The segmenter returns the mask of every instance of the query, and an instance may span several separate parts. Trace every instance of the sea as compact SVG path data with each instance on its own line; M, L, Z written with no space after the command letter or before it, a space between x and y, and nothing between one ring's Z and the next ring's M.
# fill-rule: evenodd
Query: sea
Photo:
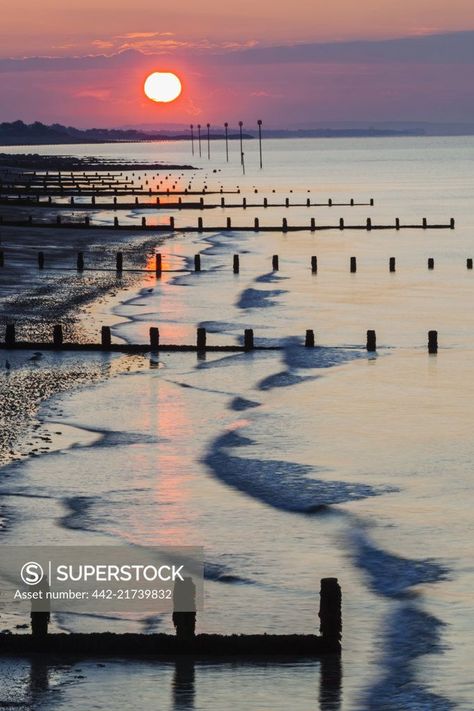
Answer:
M156 248L143 256L143 267L154 267L154 251L163 254L163 276L144 272L136 286L99 300L87 314L88 322L111 325L114 342L147 343L150 326L159 326L161 343L194 344L197 327L205 327L209 345L242 344L244 329L253 329L255 344L281 348L242 353L161 353L157 356L83 355L112 367L110 376L43 401L39 416L52 437L49 451L11 463L0 470L0 495L9 510L1 545L195 545L205 547L205 609L198 613L197 631L227 633L318 633L319 579L337 576L342 589L343 632L341 660L192 662L103 659L78 662L0 659L0 708L50 710L130 709L269 711L467 711L474 708L473 528L474 271L466 268L466 259L474 257L474 137L414 137L265 140L260 169L258 140L244 140L244 166L238 141L230 141L228 163L223 140L201 145L179 142L1 148L2 152L57 154L194 165L197 171L137 172L133 179L150 187L206 189L205 204L216 204L215 209L143 211L139 205L118 217L125 224L166 224L172 214L178 227L195 226L199 216L212 231L156 234ZM170 615L57 614L54 628L65 631L172 632ZM56 368L71 355L44 354L41 364L29 364L25 353L11 359L13 368ZM455 229L403 229L403 225L420 225L425 217L430 225L455 223ZM402 224L401 230L361 230L369 216L374 225ZM438 331L439 353L427 354L429 330ZM377 353L366 352L366 331L376 330ZM114 222L112 205L91 218L106 224ZM309 230L311 217L317 226L345 224L345 230ZM302 232L280 231L283 218L291 225L308 225ZM316 348L304 348L305 330L314 330ZM254 218L278 230L254 231ZM240 273L232 273L233 254L240 254ZM194 272L194 254L201 254L202 272ZM246 231L224 230L227 218ZM272 270L272 255L279 255L279 271ZM357 272L350 272L350 257L357 258ZM317 273L311 271L311 256L317 256ZM389 258L396 257L396 271L389 271Z

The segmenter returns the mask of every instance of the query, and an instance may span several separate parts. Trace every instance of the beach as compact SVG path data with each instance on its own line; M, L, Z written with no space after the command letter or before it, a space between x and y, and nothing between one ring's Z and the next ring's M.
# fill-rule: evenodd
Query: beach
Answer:
M142 707L162 693L163 709L224 707L234 684L240 690L233 706L244 710L257 696L259 709L469 709L472 692L468 663L472 649L472 571L467 544L473 531L468 501L472 458L470 400L473 379L474 319L469 306L474 285L465 261L472 256L472 138L376 138L266 141L263 172L259 172L256 141L246 145L246 176L235 159L227 166L220 144L213 144L211 160L194 158L193 185L215 187L219 199L220 184L237 192L226 201L261 200L263 207L146 213L148 224L194 224L201 215L213 233L113 232L113 206L93 218L112 227L104 232L1 227L5 259L0 290L1 321L14 320L23 339L52 339L52 325L62 323L67 341L98 342L101 326L111 326L114 342L147 343L150 326L159 326L162 343L194 344L197 327L206 328L209 344L242 345L244 329L254 329L255 343L281 349L230 354L165 353L138 355L45 352L32 363L30 351L2 351L3 421L0 515L2 543L167 544L205 545L206 603L197 625L203 632L316 632L319 578L337 576L343 589L343 657L331 690L321 663L180 665L104 660L67 664L55 659L38 663L0 659L8 683L1 699L2 706L44 709L128 708L127 688L143 688ZM286 233L221 230L228 215L234 224L251 225L258 216L262 225L345 219L348 224L376 221L456 222L456 230L355 231ZM106 616L56 615L52 627L58 631L172 631L171 620L163 616ZM189 145L169 143L67 147L67 153L192 164ZM316 201L374 201L374 206L305 208L306 198ZM427 353L427 333L435 328L440 336L438 356ZM0 611L0 628L12 631L24 621ZM121 224L138 224L143 214L139 208L120 214ZM366 330L377 331L377 354L366 353ZM113 268L118 249L131 269L118 276ZM82 250L91 269L77 275L75 257ZM277 196L303 206L263 208ZM156 252L163 254L164 269L159 280L152 271ZM306 329L315 329L316 349L303 347ZM39 271L36 251L44 250L49 268ZM34 151L63 154L65 147L39 147ZM232 257L240 254L240 273L232 273ZM202 272L194 272L194 254L201 254ZM279 255L279 271L272 269L272 255ZM389 257L396 257L396 272L389 272ZM357 273L349 272L352 257L357 256ZM310 271L313 254L318 260L317 274ZM188 182L173 175L173 184L184 187Z

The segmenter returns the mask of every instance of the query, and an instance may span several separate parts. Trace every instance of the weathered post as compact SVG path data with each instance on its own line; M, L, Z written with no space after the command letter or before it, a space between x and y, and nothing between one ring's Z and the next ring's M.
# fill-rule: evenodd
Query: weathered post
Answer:
M221 197L220 202L221 207L225 207L225 198L223 197Z
M61 347L63 344L63 334L62 325L54 325L53 330L53 343L55 347Z
M156 276L161 276L162 270L162 257L161 253L157 253L155 256L155 270Z
M355 258L354 256L350 258L350 271L351 273L355 273L357 270L357 263L356 256Z
M331 207L332 207L332 200L330 197L328 200L328 206Z
M310 207L311 203L310 202L310 198L307 198L306 203L306 207Z
M254 219L254 231L257 232L259 231L259 219L260 218L256 217Z
M198 220L198 232L202 232L203 230L203 221L202 217L199 217Z
M254 334L253 329L245 329L244 334L244 347L245 351L248 351L253 350L254 346Z
M366 223L366 228L368 231L372 230L372 221L370 217L368 217Z
M319 615L320 621L320 632L324 641L328 647L336 652L340 651L340 644L342 636L342 598L341 589L336 578L321 578Z
M191 577L186 577L181 580L177 579L174 584L173 597L173 608L172 619L176 632L177 639L184 642L188 642L193 640L195 636L196 616L196 590L195 585Z
M310 228L311 232L313 232L317 229L316 228L315 218L311 218L310 224Z
M374 206L374 198L371 198L370 201L370 206Z
M233 272L234 274L238 274L240 269L239 259L239 255L238 254L234 254L233 257Z
M472 270L473 268L473 259L471 258L467 258L466 262L466 266L468 270Z
M397 217L395 220L395 227L397 231L400 230L400 218Z
M289 199L290 198L286 197L285 202L285 207L289 208L287 207L289 207Z
M389 260L389 271L391 272L395 272L396 270L396 261L395 257L390 257Z
M170 216L169 223L169 225L170 229L174 231L175 227L175 220L173 216Z
M146 222L146 218L144 215L141 220L141 224L142 228L145 228L147 223Z
M117 252L116 257L116 272L121 273L123 269L123 253L121 252Z
M350 201L350 206L354 206L354 198L351 198Z
M43 269L44 267L44 254L41 250L39 253L38 251L38 267L39 269Z
M305 342L305 347L308 347L313 348L315 345L315 339L314 332L312 329L308 329L307 331L306 329Z
M77 271L81 272L82 271L84 270L84 256L83 252L78 252L77 255Z
M339 223L339 228L340 230L344 230L345 226L344 225L344 218L340 218Z
M263 207L266 208L268 207L268 199L265 197L263 201Z
M194 268L195 272L200 272L201 270L201 258L200 254L196 254L194 257Z
M317 263L317 256L312 256L311 259L311 269L312 273L316 273L317 271L318 266Z
M114 217L114 228L116 228L116 230L119 226L119 222L118 217Z
M287 218L283 218L282 223L282 230L283 232L287 232L288 230Z
M231 218L229 217L227 217L226 222L226 229L229 230L231 229Z
M422 221L421 225L425 231L428 226L428 221L425 216Z
M159 349L159 329L156 327L150 327L149 332L150 340L150 344L152 351L155 351Z
M197 352L201 352L205 351L206 347L206 329L202 327L197 328Z
M450 223L450 229L454 230L455 228L455 219L453 218L451 218Z
M437 354L438 350L438 332L434 330L430 330L428 333L428 350L429 354Z
M273 255L272 260L272 267L273 271L278 271L279 269L279 256L277 255Z
M85 218L85 225L86 227L90 226L90 219L89 215L86 215Z
M375 330L367 330L367 337L366 348L368 352L375 352L376 350L376 334Z
M6 326L5 337L5 343L7 347L11 347L15 345L16 338L15 331L15 325L13 324L7 324Z
M428 258L428 268L429 270L433 270L434 268L434 258Z
M110 327L106 326L102 326L101 331L101 345L103 349L109 349L111 345L111 331Z
M200 201L199 202L201 211L203 208L204 210L204 201L203 197L200 197Z

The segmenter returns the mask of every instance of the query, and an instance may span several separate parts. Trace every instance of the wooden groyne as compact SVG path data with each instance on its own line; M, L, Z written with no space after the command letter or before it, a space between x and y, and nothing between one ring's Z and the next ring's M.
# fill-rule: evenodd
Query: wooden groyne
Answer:
M149 342L140 344L120 343L112 343L111 327L101 326L101 341L97 343L65 342L62 324L54 325L52 331L52 341L42 342L21 341L16 338L16 328L14 323L6 324L4 341L0 341L0 349L12 350L43 351L109 352L114 353L142 354L164 352L194 352L198 353L215 352L241 353L255 351L277 351L285 349L285 344L261 345L256 342L253 329L244 329L242 344L214 345L208 343L206 329L202 327L197 327L195 344L166 344L161 342L159 328L155 326L149 327ZM366 332L366 352L377 352L376 331L369 328ZM438 350L438 331L431 329L428 333L428 352L435 355ZM306 348L316 348L316 340L314 330L308 328L300 344ZM351 346L355 348L362 348L362 346Z
M59 214L55 221L35 221L31 215L25 219L13 219L0 216L0 225L13 227L46 228L51 229L58 227L77 230L88 229L103 231L107 230L168 232L185 233L211 233L227 231L240 232L283 232L281 233L308 231L312 232L323 231L334 231L355 230L359 231L418 230L434 229L439 230L455 230L455 221L452 217L448 223L429 224L426 218L422 219L421 223L414 223L402 224L398 217L393 224L375 224L370 217L362 224L346 224L345 220L341 217L338 224L332 224L316 223L316 218L311 218L310 223L305 225L291 225L285 217L281 224L272 226L261 225L259 218L255 218L253 224L244 226L240 225L233 225L229 217L224 226L205 226L202 218L198 218L197 225L176 226L175 218L171 216L168 224L149 225L143 216L139 224L120 223L118 217L114 218L114 223L109 225L95 224L86 216L85 221L64 221Z
M340 655L342 634L342 594L337 578L322 578L320 587L319 622L319 634L228 634L195 634L196 611L173 613L173 622L176 628L176 636L165 634L99 633L47 634L47 613L36 613L37 617L33 622L33 634L0 634L0 656L28 656L32 654L52 654L62 656L85 658L110 657L142 657L169 658L175 656L187 655L198 658L261 657L291 657L314 658L325 655Z

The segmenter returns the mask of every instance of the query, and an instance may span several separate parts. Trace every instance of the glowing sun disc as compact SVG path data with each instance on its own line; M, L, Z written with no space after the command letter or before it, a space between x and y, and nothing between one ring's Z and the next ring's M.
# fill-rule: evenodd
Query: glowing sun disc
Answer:
M147 97L153 101L167 103L173 101L178 98L182 90L181 80L174 74L169 72L154 72L146 78L144 85L144 91Z

